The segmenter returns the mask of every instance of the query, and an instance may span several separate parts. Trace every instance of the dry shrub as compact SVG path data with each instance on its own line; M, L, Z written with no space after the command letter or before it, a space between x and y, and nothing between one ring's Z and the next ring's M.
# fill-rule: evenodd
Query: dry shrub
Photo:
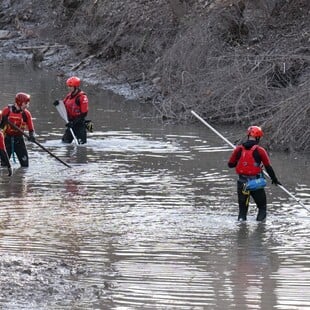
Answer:
M157 113L162 119L180 122L193 120L190 110L194 110L210 121L226 123L237 123L247 126L254 123L263 125L266 132L266 137L270 147L303 150L309 150L309 82L310 38L309 0L162 0L151 1L141 0L126 1L92 0L65 0L58 6L54 5L59 24L65 30L61 32L63 41L74 46L81 58L93 55L104 64L103 67L117 77L118 81L125 81L134 86L136 82L153 81L154 89L151 99Z
M146 73L150 66L161 53L174 36L176 31L173 22L173 15L166 0L157 0L154 4L152 1L136 0L130 1L84 0L81 4L66 21L66 25L64 25L63 40L79 49L84 56L93 55L102 60L115 63L116 74L125 74L132 76L139 74Z
M263 126L269 134L269 147L277 146L284 150L310 151L310 109L310 103L309 105L310 95L309 91L310 87L310 80L309 80L299 87L299 91L294 93L293 95L288 93L286 98L278 102L273 108L274 114L269 114L268 118L264 121Z
M309 121L309 65L310 57L309 20L305 19L296 21L281 19L281 10L275 20L268 19L268 24L260 28L265 30L269 27L269 33L261 33L260 39L251 37L247 34L242 14L238 14L234 6L212 12L193 23L187 23L173 45L163 56L156 68L161 76L161 93L153 102L163 120L186 121L192 118L189 110L194 110L208 120L225 123L238 123L247 126L254 123L262 125L266 132L266 138L270 147L294 150L310 150ZM285 19L287 16L289 7L286 2ZM279 33L279 28L285 28L284 34Z

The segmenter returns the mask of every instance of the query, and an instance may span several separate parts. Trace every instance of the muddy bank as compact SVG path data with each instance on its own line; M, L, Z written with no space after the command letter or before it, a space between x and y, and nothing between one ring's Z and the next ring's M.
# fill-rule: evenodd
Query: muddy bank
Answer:
M84 265L72 260L63 260L47 258L43 258L32 256L22 255L18 257L1 257L0 264L1 270L0 274L1 282L0 286L1 290L1 300L6 301L10 309L29 309L38 305L44 307L60 301L64 307L66 303L70 304L74 300L84 299L93 300L98 300L101 298L107 298L107 294L108 283L100 285L94 284L87 286L77 280L81 277L85 277L92 271ZM66 295L66 301L63 299Z
M189 110L193 109L214 124L225 123L236 123L245 127L251 124L258 124L264 127L268 148L290 151L309 151L309 127L310 25L309 16L310 4L307 0L239 1L221 1L217 0L203 1L160 0L152 1L115 1L65 0L56 5L53 1L7 1L2 2L0 9L1 52L4 57L22 57L34 65L58 71L60 75L76 74L101 87L108 88L129 98L136 98L154 106L154 116L163 121L182 122L195 122Z

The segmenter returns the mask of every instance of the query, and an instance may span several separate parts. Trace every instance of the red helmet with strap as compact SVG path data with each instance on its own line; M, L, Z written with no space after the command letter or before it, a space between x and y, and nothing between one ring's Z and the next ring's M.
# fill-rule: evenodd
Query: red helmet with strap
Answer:
M18 93L17 93L15 97L15 101L18 106L20 106L24 103L29 103L30 101L30 95L26 93L20 92Z
M251 136L255 138L261 138L263 136L263 132L261 128L262 127L256 126L250 126L247 131L247 135L250 136Z
M80 85L80 79L78 77L74 76L69 78L68 78L66 82L66 85L69 87L79 87Z

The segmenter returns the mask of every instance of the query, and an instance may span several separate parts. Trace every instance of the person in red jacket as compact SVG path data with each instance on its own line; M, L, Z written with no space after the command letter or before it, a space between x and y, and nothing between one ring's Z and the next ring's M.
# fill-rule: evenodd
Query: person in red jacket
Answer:
M4 167L5 165L8 169L8 176L11 176L12 174L12 168L10 162L9 157L7 153L4 140L4 136L1 130L0 132L0 152L1 164L2 162ZM0 112L0 124L2 120L2 112Z
M245 221L247 217L250 196L252 196L258 208L257 221L261 221L265 220L267 212L267 202L265 190L263 187L255 190L245 190L245 184L250 180L257 179L263 176L263 166L272 180L272 184L281 185L277 178L273 169L268 155L265 149L258 145L261 137L263 136L263 132L261 128L257 126L250 126L247 132L248 140L234 149L229 159L228 164L229 168L235 168L238 175L237 187L239 210L238 220Z
M87 141L87 136L86 123L85 119L88 113L88 97L80 88L81 81L77 76L73 76L67 79L66 84L69 87L70 91L67 95L63 100L65 105L69 122L66 125L66 129L64 134L62 138L62 142L66 143L70 143L74 140L70 129L72 129L74 134L77 139L79 144L85 144ZM57 99L54 103L56 107L58 103Z
M28 129L29 135L29 141L33 142L35 141L34 132L34 127L31 114L28 108L30 101L30 95L26 93L20 92L15 95L15 105L10 104L2 110L2 125L4 136L4 140L9 159L15 153L22 167L28 167L29 163L28 152L24 140L22 132ZM6 164L1 157L1 166L7 166L7 162ZM10 125L13 124L14 126Z

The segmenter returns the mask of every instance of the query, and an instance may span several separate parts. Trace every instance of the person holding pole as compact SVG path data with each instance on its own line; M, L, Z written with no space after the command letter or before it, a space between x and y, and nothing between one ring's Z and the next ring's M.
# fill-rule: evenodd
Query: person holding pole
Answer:
M79 144L86 144L87 140L86 120L85 119L88 113L88 104L89 104L87 95L80 89L81 82L79 78L75 76L73 76L67 79L66 84L70 91L64 99L63 101L67 112L68 120L67 127L64 134L62 138L62 142L71 144L70 143L74 140L75 136ZM53 104L58 107L59 104L59 100L56 100Z
M205 120L201 117L194 111L192 109L191 113L205 125L213 132L217 135L224 141L234 149L237 147L232 143L224 136L214 128ZM310 208L306 206L303 202L294 195L287 189L281 184L278 181L278 184L274 183L277 185L279 185L279 188L289 195L292 198L302 207L310 213ZM262 171L264 175L265 175L269 174L263 170ZM262 136L263 133L261 132L261 134L258 134ZM254 179L255 182L258 179ZM260 127L259 130L261 130ZM253 182L253 181L254 180L250 181Z
M247 141L235 147L228 161L229 168L235 168L238 175L237 188L239 210L238 221L246 221L248 211L250 196L254 199L258 209L258 213L256 219L257 221L261 221L265 220L267 213L267 201L264 187L266 183L260 183L261 179L264 182L263 169L264 166L272 181L272 184L277 185L281 185L276 176L271 164L267 151L262 147L258 145L261 137L263 136L263 132L261 128L257 126L250 126L247 131ZM249 184L255 185L250 188Z
M28 152L24 140L23 133L27 128L29 133L28 140L35 143L34 126L32 119L32 115L28 109L30 101L30 95L23 92L18 92L15 97L15 104L11 104L6 107L2 110L2 117L1 126L3 129L4 139L7 152L9 158L15 154L16 154L22 168L23 167L28 167L29 163ZM8 163L1 155L1 166L5 166L9 167Z

